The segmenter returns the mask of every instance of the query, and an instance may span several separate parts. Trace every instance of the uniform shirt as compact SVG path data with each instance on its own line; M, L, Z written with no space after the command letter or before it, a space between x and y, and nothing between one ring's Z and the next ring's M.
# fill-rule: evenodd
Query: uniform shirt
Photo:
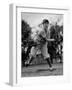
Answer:
M48 47L48 42L47 41L44 43L42 43L41 48L41 52L44 57L44 59L49 57L48 49L47 45ZM45 30L42 30L40 33L41 36L47 39L51 38L50 37L50 31L48 29L46 33Z
M48 48L47 49L48 42L47 41L43 41L42 43L42 40L41 35L44 39L45 38L49 39L50 37L50 31L48 29L46 33L45 30L42 28L44 27L40 27L38 28L39 34L38 32L36 36L35 34L35 39L34 40L39 44L41 44L36 47L32 47L31 51L30 56L36 57L36 55L38 51L38 49L39 49L44 57L44 59L49 57Z
M31 52L31 56L36 57L36 54L39 48L41 52L44 58L44 59L49 57L48 49L47 44L48 46L48 42L47 41L43 42L45 43L41 42L42 37L41 39L41 35L44 39L45 38L49 39L50 37L50 31L45 32L45 30L42 30L37 36L36 42L41 45L39 47L39 45L36 47L32 47Z

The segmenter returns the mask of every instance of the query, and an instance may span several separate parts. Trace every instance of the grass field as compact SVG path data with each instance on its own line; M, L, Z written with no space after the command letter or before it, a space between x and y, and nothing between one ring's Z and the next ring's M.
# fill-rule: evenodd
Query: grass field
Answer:
M34 76L32 77L37 76L50 76L63 75L63 64L61 63L57 63L59 64L53 64L53 66L54 70L52 71L49 70L49 68L48 64L41 65L37 65L33 66L23 67L21 71L21 76L24 77L30 77Z

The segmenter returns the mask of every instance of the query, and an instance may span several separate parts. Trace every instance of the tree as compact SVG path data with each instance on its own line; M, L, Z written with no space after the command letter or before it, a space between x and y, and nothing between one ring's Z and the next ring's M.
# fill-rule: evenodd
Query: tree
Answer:
M22 34L21 32L22 38L23 47L24 45L25 47L27 43L25 42L28 41L30 38L31 40L31 34L30 36L31 32L31 28L28 23L27 25L27 22L26 22L23 20L22 19L21 26L22 27L21 30Z
M48 47L48 51L50 54L52 64L53 62L53 58L56 58L54 59L58 58L58 56L56 52L57 48L58 50L58 45L61 43L63 43L63 36L61 35L60 34L61 31L63 34L63 26L60 26L56 24L55 26L53 25L51 26L50 31L50 38L52 38L56 40L53 42L49 42Z
M27 58L27 53L26 55L25 49L28 45L30 43L28 43L31 38L31 28L28 23L23 20L21 22L21 44L22 56L22 66L24 66L26 58Z

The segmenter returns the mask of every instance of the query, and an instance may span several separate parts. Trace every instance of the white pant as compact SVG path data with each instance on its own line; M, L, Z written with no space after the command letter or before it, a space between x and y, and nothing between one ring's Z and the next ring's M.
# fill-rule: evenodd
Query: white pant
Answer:
M41 49L40 49L42 54L44 58L45 59L49 57L50 57L49 52L48 54L47 42L43 45L42 45ZM39 48L33 47L31 49L30 56L36 57L36 56L38 49Z
M42 46L41 51L41 52L44 57L45 60L46 58L50 57L49 52L48 54L47 42Z

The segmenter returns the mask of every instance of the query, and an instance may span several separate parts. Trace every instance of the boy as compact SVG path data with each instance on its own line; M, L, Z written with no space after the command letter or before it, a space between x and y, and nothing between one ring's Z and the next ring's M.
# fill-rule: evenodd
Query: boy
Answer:
M53 70L50 60L50 54L49 56L47 45L48 45L48 41L52 41L54 40L50 39L50 32L48 28L49 26L49 21L46 19L44 19L42 23L42 27L43 25L42 30L39 34L36 41L38 42L36 43L40 44L40 47L41 53L44 58L44 60L46 60L49 65L49 69L52 70ZM34 46L31 50L31 57L29 61L30 64L35 56L36 58L36 55L37 49L35 49Z

